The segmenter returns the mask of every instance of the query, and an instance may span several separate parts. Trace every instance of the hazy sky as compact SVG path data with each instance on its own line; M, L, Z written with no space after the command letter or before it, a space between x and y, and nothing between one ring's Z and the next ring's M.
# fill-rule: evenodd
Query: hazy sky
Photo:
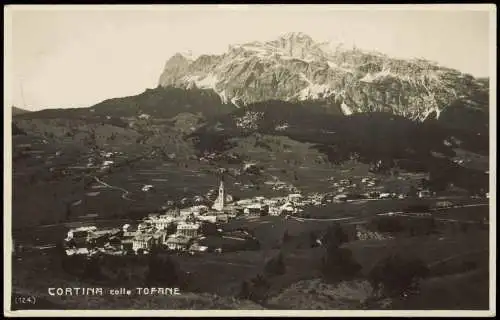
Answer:
M287 32L299 31L308 34L316 41L341 41L361 48L377 50L395 57L422 57L476 76L489 76L490 6L479 7L474 10L428 10L421 6L404 10L389 10L380 5L371 9L358 5L354 8L330 6L231 6L153 6L154 12L149 5L135 10L106 9L88 6L84 9L59 5L54 8L39 6L12 10L5 32L11 32L10 54L10 81L14 105L33 110L50 107L81 107L90 106L108 98L138 94L148 88L156 87L162 69L167 59L178 51L191 50L195 53L221 53L227 50L229 44L258 40L263 41L272 40Z

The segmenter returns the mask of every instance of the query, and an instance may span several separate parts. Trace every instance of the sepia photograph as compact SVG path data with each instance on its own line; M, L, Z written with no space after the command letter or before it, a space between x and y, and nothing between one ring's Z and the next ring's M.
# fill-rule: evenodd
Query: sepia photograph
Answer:
M282 316L496 316L496 8L495 4L413 5L192 5L9 5L4 7L4 316Z

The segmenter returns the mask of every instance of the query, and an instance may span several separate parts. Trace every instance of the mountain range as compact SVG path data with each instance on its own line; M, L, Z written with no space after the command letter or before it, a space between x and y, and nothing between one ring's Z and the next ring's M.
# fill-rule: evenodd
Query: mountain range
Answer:
M196 58L188 54L177 53L167 61L159 80L159 86L168 87L209 89L218 94L222 102L241 107L252 103L270 100L278 100L294 102L308 100L322 100L345 115L367 112L389 112L414 120L422 121L430 117L439 118L444 110L453 107L485 111L488 105L488 80L475 78L460 71L440 66L433 62L422 59L405 60L392 58L382 53L365 51L355 48L346 48L342 44L320 43L303 33L288 33L273 41L261 42L257 41L238 45L231 45L226 53L219 55L202 55Z

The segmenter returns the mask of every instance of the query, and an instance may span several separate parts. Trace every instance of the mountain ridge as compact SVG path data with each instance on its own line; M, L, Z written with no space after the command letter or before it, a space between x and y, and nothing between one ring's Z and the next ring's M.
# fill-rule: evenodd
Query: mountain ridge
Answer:
M484 109L487 105L488 85L486 81L447 67L441 67L434 62L422 59L401 59L391 58L386 54L354 48L350 49L330 43L318 43L306 34L300 32L286 34L273 41L258 42L230 45L228 51L220 55L201 55L196 58L190 57L177 53L167 61L159 79L159 86L166 87L193 88L210 89L217 93L224 103L231 103L239 107L253 103L269 100L299 101L317 99L323 99L333 105L338 105L345 115L362 112L387 111L415 120L423 121L431 116L439 118L443 110L453 105L462 104L468 107Z

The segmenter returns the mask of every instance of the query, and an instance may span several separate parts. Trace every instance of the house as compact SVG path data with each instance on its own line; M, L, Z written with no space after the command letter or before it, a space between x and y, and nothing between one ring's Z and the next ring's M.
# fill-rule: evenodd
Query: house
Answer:
M185 208L187 209L181 209L180 212L180 217L184 219L185 219L190 216L195 214L193 212L190 208Z
M66 255L70 256L75 255L88 255L90 252L88 248L74 248L72 249L67 249L66 251Z
M143 222L138 225L138 231L143 232L152 228L152 224L148 222Z
M162 230L163 231L158 231L156 232L152 235L153 239L153 245L159 245L164 244L167 238L167 232Z
M148 234L138 234L133 240L132 245L132 249L136 252L140 249L144 250L148 250L152 247L153 241L153 236L152 236Z
M193 202L197 204L200 204L205 202L206 201L204 197L197 195L199 196L195 196L193 199Z
M371 191L373 192L370 192L367 194L369 198L378 198L380 195L380 193L376 191Z
M74 229L71 229L68 231L66 240L68 241L72 239L76 240L77 239L84 239L82 238L88 239L89 236L91 232L93 232L98 229L94 226L90 226L92 227L82 227Z
M165 243L166 246L171 250L186 250L188 247L190 242L190 238L180 235L175 235L168 237Z
M121 239L117 236L112 236L108 239L108 243L107 244L111 247L116 248L120 248L122 243Z
M296 210L293 204L294 203L288 202L287 201L284 205L279 208L280 212L280 214L292 213L296 212Z
M113 229L109 230L101 230L95 231L89 234L88 241L89 242L93 244L98 246L102 246L106 243L107 243L110 237L114 235L116 235L121 231L118 229Z
M177 234L192 238L198 236L198 232L200 227L200 224L196 223L188 223L182 222L177 225Z
M168 226L174 222L174 218L170 216L163 215L149 221L151 221L151 222L157 230L163 230L167 228Z
M180 209L176 208L174 209L170 209L166 211L164 215L167 216L175 218L180 217Z
M297 202L301 200L304 197L301 194L297 193L293 194L289 194L288 197L287 197L289 201Z
M263 210L263 206L259 203L255 203L245 206L244 211L245 214L252 215L260 215L261 211Z
M441 201L437 202L435 206L438 208L448 208L453 206L453 202L449 201Z
M240 206L245 206L253 204L255 201L252 199L243 199L236 202L236 204Z
M261 203L265 201L266 199L266 198L262 196L258 196L254 198L255 201L259 203Z
M207 251L208 247L206 246L202 246L197 243L195 243L189 247L189 251L196 252L203 252Z
M205 205L197 205L190 208L191 213L197 215L205 213L209 211L209 207Z
M419 198L427 198L432 196L431 192L428 190L422 190L420 191L419 191L417 195L418 195Z
M132 251L133 249L133 245L134 239L132 238L127 237L127 238L122 239L121 244L121 249L124 251Z
M269 215L273 216L277 216L280 215L281 211L279 207L274 207L274 206L269 208Z
M216 223L217 220L217 216L213 215L209 215L205 216L200 216L199 215L198 220L203 221L214 223Z
M339 201L347 201L348 197L347 195L343 194L338 194L340 195L336 195L334 198L334 200Z
M216 217L216 222L218 222L227 223L229 220L229 215L227 214L218 214Z

